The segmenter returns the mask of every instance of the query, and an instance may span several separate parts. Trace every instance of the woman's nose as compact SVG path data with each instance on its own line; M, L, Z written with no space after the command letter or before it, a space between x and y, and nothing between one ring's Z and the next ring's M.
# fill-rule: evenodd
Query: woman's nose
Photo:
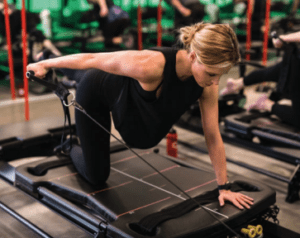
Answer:
M219 85L220 77L215 77L212 79L212 83L216 85Z

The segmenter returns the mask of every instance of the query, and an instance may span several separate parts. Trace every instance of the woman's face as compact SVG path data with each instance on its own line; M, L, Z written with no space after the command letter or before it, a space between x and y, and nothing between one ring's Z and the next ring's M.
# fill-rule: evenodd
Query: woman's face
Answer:
M204 87L208 87L214 84L218 86L220 78L223 74L225 74L230 70L231 66L221 68L217 67L206 66L198 62L195 57L195 59L192 59L191 67L191 71L195 79L199 86Z

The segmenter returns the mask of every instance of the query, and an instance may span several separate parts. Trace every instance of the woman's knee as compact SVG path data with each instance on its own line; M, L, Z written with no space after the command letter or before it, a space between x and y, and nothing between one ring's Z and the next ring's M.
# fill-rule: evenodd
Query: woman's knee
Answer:
M89 172L86 176L87 181L93 185L99 185L104 184L107 180L109 176L110 172L110 171L109 167L107 170L101 170Z
M110 167L109 158L101 158L101 161L94 161L100 158L98 157L100 156L92 156L86 153L84 157L82 149L81 147L77 145L73 145L73 147L71 151L70 156L75 167L78 173L86 180L90 183L94 185L98 185L102 184L108 179L110 172Z
M99 70L88 70L80 77L82 77L77 87L76 94L77 102L80 104L86 104L86 106L88 106L94 102L92 101L99 101L99 96L101 96L102 95L98 92L101 88L102 81L99 75Z

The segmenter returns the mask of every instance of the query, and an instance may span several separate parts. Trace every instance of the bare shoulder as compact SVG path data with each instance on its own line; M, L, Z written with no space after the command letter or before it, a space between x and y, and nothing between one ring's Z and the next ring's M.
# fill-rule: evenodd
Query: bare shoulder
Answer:
M160 65L165 65L165 58L162 52L151 50L144 50L143 53L145 57L145 58L150 65L153 64L157 65L156 66L156 67Z
M137 80L142 83L147 84L155 85L159 81L161 81L165 64L165 59L164 55L160 52L151 50L144 50L140 51L136 50L129 50L127 51L121 51L109 53L111 57L110 58L113 63L117 63L122 68L122 72L126 70L126 74L122 74L133 78Z
M126 58L128 60L126 61L131 60L135 61L135 63L137 63L142 66L145 65L149 66L154 65L157 67L157 64L165 64L165 59L163 53L159 52L160 51L146 50L140 50L142 51L136 50L128 50L126 51L120 51L116 53L123 56L122 57Z
M140 55L139 62L140 66L143 68L144 74L144 79L146 83L151 83L155 81L160 80L163 76L164 67L166 62L164 55L161 52L157 51L147 50L143 50Z

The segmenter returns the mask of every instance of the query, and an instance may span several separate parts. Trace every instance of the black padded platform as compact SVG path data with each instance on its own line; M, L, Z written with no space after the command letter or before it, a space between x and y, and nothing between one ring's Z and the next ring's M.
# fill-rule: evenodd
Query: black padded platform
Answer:
M286 201L291 203L300 199L299 193L300 189L300 130L286 124L275 117L271 117L266 113L254 112L256 113L243 113L227 116L224 120L224 129L222 134L224 138L251 148L256 151L288 163L296 165L295 169L291 177L287 179L283 178L279 179L289 183ZM258 137L261 143L253 143L253 137Z
M258 113L260 112L253 113L249 113L245 112L239 114L231 115L227 116L224 120L225 124L225 129L231 130L238 134L242 135L246 138L252 139L255 135L256 136L262 139L284 144L290 146L300 148L300 130L286 124L280 121L279 119L271 117L265 113Z
M132 229L132 224L137 222L146 216L179 203L187 199L172 185L165 181L162 177L129 151L125 150L111 153L111 174L106 184L99 187L94 187L87 183L77 173L72 164L52 169L42 176L34 176L28 172L28 167L34 167L44 160L17 167L15 184L20 188L37 197L44 203L74 222L92 233L102 233L106 237L149 237L140 234ZM191 196L194 197L216 188L217 184L214 174L193 168L183 167L169 159L151 150L147 151L137 150L140 155ZM216 237L227 232L225 228L202 209L196 209L178 218L167 221L160 225L153 237ZM242 181L256 187L258 191L254 192L244 191L243 193L253 197L255 202L250 210L241 211L229 203L221 208L216 201L205 206L212 210L217 217L234 228L248 221L262 213L275 202L275 192L271 189L256 181L248 181L245 177L237 176L230 179L236 181ZM44 161L54 161L59 160L55 155Z
M21 158L38 155L47 155L51 153L53 149L56 145L60 144L61 137L63 133L64 120L60 117L50 117L46 118L42 118L34 120L15 123L0 126L0 159L3 160L9 161L17 158ZM76 132L74 123L72 126L72 133ZM70 132L68 128L66 128L66 133Z
M222 133L223 138L243 145L261 153L292 164L296 165L300 163L300 135L299 130L282 122L276 118L271 117L263 113L241 113L239 114L227 116L224 120L224 125ZM254 137L258 137L260 139L260 143L251 142Z
M294 165L296 165L293 175L289 178L267 171L262 168L251 166L245 163L238 163L234 160L227 158L227 160L231 162L255 171L288 183L288 191L286 201L291 203L300 199L299 193L300 189L300 134L298 130L280 121L276 118L271 117L266 113L251 113L244 112L236 114L228 115L221 120L220 127L221 134L224 141L241 146L248 149ZM185 129L202 134L203 134L203 130L200 116L191 114L188 110L180 119L177 124L179 126ZM207 152L207 148L201 148L189 145L187 146L203 152ZM257 137L260 139L260 143L254 142L252 138Z

